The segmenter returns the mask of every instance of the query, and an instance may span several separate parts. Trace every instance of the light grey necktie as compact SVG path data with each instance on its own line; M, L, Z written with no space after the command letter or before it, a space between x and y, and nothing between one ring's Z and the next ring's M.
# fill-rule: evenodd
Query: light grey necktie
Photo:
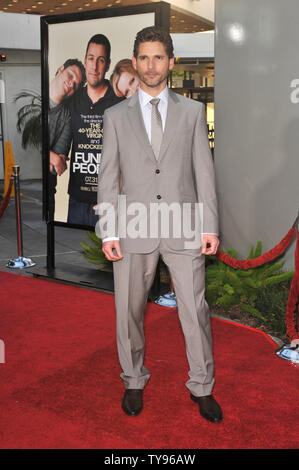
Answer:
M149 101L152 105L151 120L151 145L153 149L156 159L158 159L163 135L163 129L161 116L158 107L160 100L159 98L154 98Z

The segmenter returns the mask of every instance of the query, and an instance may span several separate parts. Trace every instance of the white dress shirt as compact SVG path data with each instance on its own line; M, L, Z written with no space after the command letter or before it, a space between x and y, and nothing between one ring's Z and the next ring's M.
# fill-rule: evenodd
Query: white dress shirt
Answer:
M151 119L152 107L153 105L149 102L154 98L139 87L138 92L139 101L142 114L146 131L151 144ZM161 99L158 105L158 109L160 113L162 122L163 131L164 133L166 120L168 103L168 87L166 86L162 92L155 98Z

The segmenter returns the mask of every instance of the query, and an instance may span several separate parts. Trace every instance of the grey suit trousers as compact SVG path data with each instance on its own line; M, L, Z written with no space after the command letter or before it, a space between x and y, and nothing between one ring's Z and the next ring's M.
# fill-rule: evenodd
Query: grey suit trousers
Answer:
M204 297L205 283L205 257L197 250L186 250L176 251L168 247L163 238L157 249L150 253L123 253L123 259L113 262L115 290L115 300L117 315L117 343L119 359L122 370L121 376L127 389L143 389L150 378L150 373L144 365L145 340L143 326L143 315L146 305L149 291L153 282L158 261L160 255L169 269L176 294L178 305L178 312L185 340L187 357L189 365L189 379L185 384L194 396L211 395L214 383L214 369L210 320L210 312Z

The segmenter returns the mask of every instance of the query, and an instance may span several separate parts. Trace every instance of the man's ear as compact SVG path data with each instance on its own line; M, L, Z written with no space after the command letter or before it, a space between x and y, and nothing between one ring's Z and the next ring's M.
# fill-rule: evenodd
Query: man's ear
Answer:
M63 71L64 70L64 66L62 64L57 70L55 75L57 75Z
M132 64L134 69L137 70L137 61L134 55L132 58Z

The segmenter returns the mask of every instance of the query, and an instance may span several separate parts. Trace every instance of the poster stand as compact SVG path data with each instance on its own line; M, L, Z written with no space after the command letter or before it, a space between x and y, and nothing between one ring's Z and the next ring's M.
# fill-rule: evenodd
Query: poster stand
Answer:
M47 225L47 262L46 267L38 267L29 271L35 276L77 285L85 286L103 291L110 292L114 292L113 274L109 272L86 268L71 264L61 263L57 264L55 257L55 227L59 226L84 230L89 231L94 231L94 227L72 224L61 222L51 219L49 207L49 136L48 123L49 95L49 46L51 45L49 41L49 29L55 24L75 22L99 19L107 19L131 15L139 15L150 13L154 13L154 25L162 27L169 31L170 21L170 4L162 2L123 7L116 7L70 14L46 16L41 17L42 70L42 117L43 139L43 216ZM161 293L161 289L166 291L167 287L163 289L160 280L160 265L158 265L156 276L149 296L150 300L158 297ZM138 30L138 17L136 16L136 22Z

